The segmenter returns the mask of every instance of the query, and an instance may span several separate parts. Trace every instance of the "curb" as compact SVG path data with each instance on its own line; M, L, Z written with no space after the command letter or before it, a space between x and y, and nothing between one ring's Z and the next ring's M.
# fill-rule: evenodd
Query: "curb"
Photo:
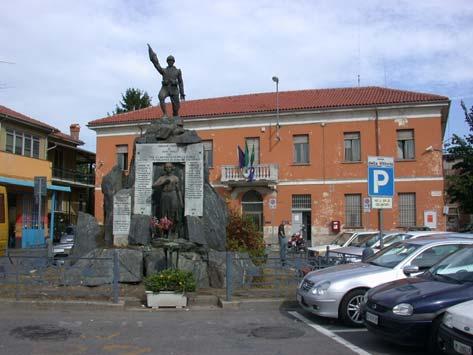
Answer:
M100 301L82 301L60 300L20 300L4 298L0 298L0 303L3 305L13 304L17 305L36 307L51 307L56 308L65 307L76 307L81 308L86 307L90 309L92 308L101 309L105 308L116 309L124 309L125 304L124 300L120 300L116 303Z

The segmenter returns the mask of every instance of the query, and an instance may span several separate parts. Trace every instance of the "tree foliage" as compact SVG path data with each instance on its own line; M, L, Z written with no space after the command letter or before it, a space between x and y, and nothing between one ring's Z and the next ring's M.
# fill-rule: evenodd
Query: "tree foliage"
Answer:
M468 113L468 110L462 100L461 104L465 115L465 120L469 127L469 134L463 137L457 135L453 135L452 142L448 149L449 158L457 162L453 166L454 174L448 177L448 185L447 192L451 201L459 203L461 208L464 213L473 213L473 106Z
M144 108L151 106L151 99L147 92L139 89L133 88L128 88L124 95L122 92L122 99L116 107L112 114L118 114L122 113L136 110Z

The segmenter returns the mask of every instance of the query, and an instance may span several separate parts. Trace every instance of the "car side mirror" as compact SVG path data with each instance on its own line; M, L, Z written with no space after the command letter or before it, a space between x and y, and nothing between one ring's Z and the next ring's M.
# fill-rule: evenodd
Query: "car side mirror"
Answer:
M416 265L407 265L403 267L403 270L404 274L408 275L408 276L414 273L418 273L419 271L419 267Z

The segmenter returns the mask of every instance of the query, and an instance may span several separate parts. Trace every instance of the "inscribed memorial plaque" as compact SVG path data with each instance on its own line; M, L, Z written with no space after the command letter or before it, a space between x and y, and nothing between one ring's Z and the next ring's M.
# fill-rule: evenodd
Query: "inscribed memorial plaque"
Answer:
M131 213L131 196L128 194L119 194L119 193L114 196L113 217L113 235L128 235L130 229Z

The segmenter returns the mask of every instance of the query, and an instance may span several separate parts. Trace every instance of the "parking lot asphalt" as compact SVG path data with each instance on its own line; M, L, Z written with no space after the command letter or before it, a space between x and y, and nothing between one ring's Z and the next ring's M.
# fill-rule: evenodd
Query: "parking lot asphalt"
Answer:
M288 315L297 319L305 324L315 332L323 334L352 351L361 355L367 355L371 354L376 355L428 355L427 350L421 347L416 348L400 346L399 345L390 343L372 334L365 328L355 328L346 326L338 320L320 317L308 313L297 307L293 307L287 310Z

